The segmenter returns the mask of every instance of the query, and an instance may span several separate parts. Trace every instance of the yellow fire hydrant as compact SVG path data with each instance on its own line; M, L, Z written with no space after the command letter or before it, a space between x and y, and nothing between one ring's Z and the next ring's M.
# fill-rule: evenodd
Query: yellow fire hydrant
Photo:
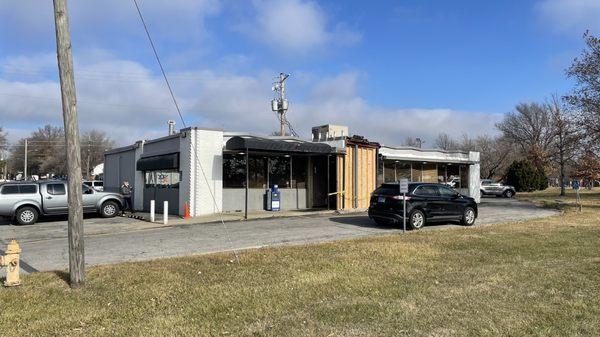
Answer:
M12 240L8 245L4 256L0 256L0 267L6 267L6 279L4 283L5 287L17 286L21 284L20 279L20 256L21 250L16 240Z

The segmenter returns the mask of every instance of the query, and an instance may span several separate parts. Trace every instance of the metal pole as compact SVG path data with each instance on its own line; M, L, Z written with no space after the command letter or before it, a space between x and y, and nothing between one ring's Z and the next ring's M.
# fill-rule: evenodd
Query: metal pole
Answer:
M83 286L85 282L85 275L83 225L81 157L78 121L77 117L75 84L73 70L72 48L70 34L66 0L54 0L54 8L58 64L61 90L64 126L67 150L68 194L69 215L68 222L69 259L70 279L70 284L72 288Z
M406 193L403 193L403 233L407 232L406 231Z
M150 219L153 224L155 221L155 200L150 200Z
M249 152L247 147L245 153L246 154L245 158L246 166L246 175L245 194L245 213L244 217L247 221L248 217L248 197L249 189L248 191L249 185Z
M166 225L168 224L168 201L164 201L163 206L163 224Z
M27 172L28 164L28 140L26 137L25 141L24 152L24 175L23 179L26 180L27 180L28 170Z

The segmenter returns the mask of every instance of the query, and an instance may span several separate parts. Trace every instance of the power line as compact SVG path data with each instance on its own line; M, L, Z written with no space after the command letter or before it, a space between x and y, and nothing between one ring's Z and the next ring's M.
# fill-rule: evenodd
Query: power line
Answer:
M156 49L153 42L146 24L140 9L138 5L137 0L133 0L140 19L144 27L147 36L166 83L180 118L184 127L186 127L185 121L181 112L175 96L170 85ZM198 159L196 155L194 155L195 162L199 167L214 205L219 214L222 226L225 230L230 246L233 250L233 253L238 264L240 263L239 256L237 250L233 247L233 243L227 226L224 221L220 208L217 204L216 199L212 190L206 174L201 163ZM192 141L190 138L191 145L191 149L194 153L196 152L195 145L196 140ZM194 187L194 195L197 193Z
M133 0L138 14L147 36L155 56L158 64L171 96L174 104L184 127L187 127L176 99L168 79L165 71L152 39L144 19L138 4L137 0Z

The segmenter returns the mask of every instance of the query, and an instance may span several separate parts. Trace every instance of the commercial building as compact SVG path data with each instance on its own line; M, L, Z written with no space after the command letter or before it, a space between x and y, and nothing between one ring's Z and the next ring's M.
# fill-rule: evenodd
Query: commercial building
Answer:
M314 128L312 141L291 137L261 136L246 133L226 132L222 130L201 128L185 128L176 133L170 129L168 136L152 140L139 141L129 146L110 150L105 153L104 178L105 190L117 191L124 180L128 180L134 187L133 202L136 209L149 211L151 199L156 201L157 211L162 212L163 201L168 201L169 213L183 215L187 203L191 217L226 212L246 213L266 210L267 190L277 185L281 194L281 210L304 209L364 209L368 207L370 194L379 184L407 177L414 181L422 181L458 183L455 187L465 194L479 198L479 153L471 153L386 147L359 136L348 137L348 127L327 125Z

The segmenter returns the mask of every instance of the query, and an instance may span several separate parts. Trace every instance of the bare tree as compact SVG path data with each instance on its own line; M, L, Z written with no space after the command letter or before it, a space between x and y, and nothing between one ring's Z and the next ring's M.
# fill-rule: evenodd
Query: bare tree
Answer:
M586 43L586 48L579 57L574 60L572 65L566 70L567 76L575 80L575 88L571 94L565 97L566 101L578 110L579 123L586 129L588 137L597 145L600 138L600 38L593 36L587 32L583 35Z
M583 135L578 126L573 115L568 110L564 109L557 97L553 96L552 100L545 105L550 112L555 136L553 144L553 148L550 154L551 159L558 167L561 192L561 196L565 195L566 168L568 164L572 163L579 153L581 148L581 142Z
M3 151L5 151L8 147L7 138L7 134L4 132L3 127L0 126L0 152Z
M84 164L81 169L85 171L83 176L90 175L94 167L104 162L104 152L109 149L113 148L115 146L115 142L107 136L103 131L91 130L81 135L81 157Z
M414 138L414 137L409 136L407 137L406 137L403 143L403 146L413 147L417 148L421 148L425 141L418 137Z
M524 156L528 157L538 168L546 168L549 163L549 154L553 145L555 133L551 120L550 111L543 105L536 103L521 103L516 106L515 111L507 113L502 121L495 126L503 133L503 137L507 140L518 146Z
M454 150L458 148L459 147L457 142L450 136L446 133L439 133L435 141L435 146L440 149L443 150Z
M62 176L67 174L66 165L66 148L63 128L50 125L46 125L31 133L27 138L28 142L28 173L40 175L49 175ZM90 169L104 161L104 151L114 147L114 142L103 132L92 130L81 135L81 156L86 164L89 157ZM17 172L23 170L24 162L24 143L25 139L21 139L17 144L11 147L10 154L10 170ZM86 175L87 165L84 165L82 174Z

